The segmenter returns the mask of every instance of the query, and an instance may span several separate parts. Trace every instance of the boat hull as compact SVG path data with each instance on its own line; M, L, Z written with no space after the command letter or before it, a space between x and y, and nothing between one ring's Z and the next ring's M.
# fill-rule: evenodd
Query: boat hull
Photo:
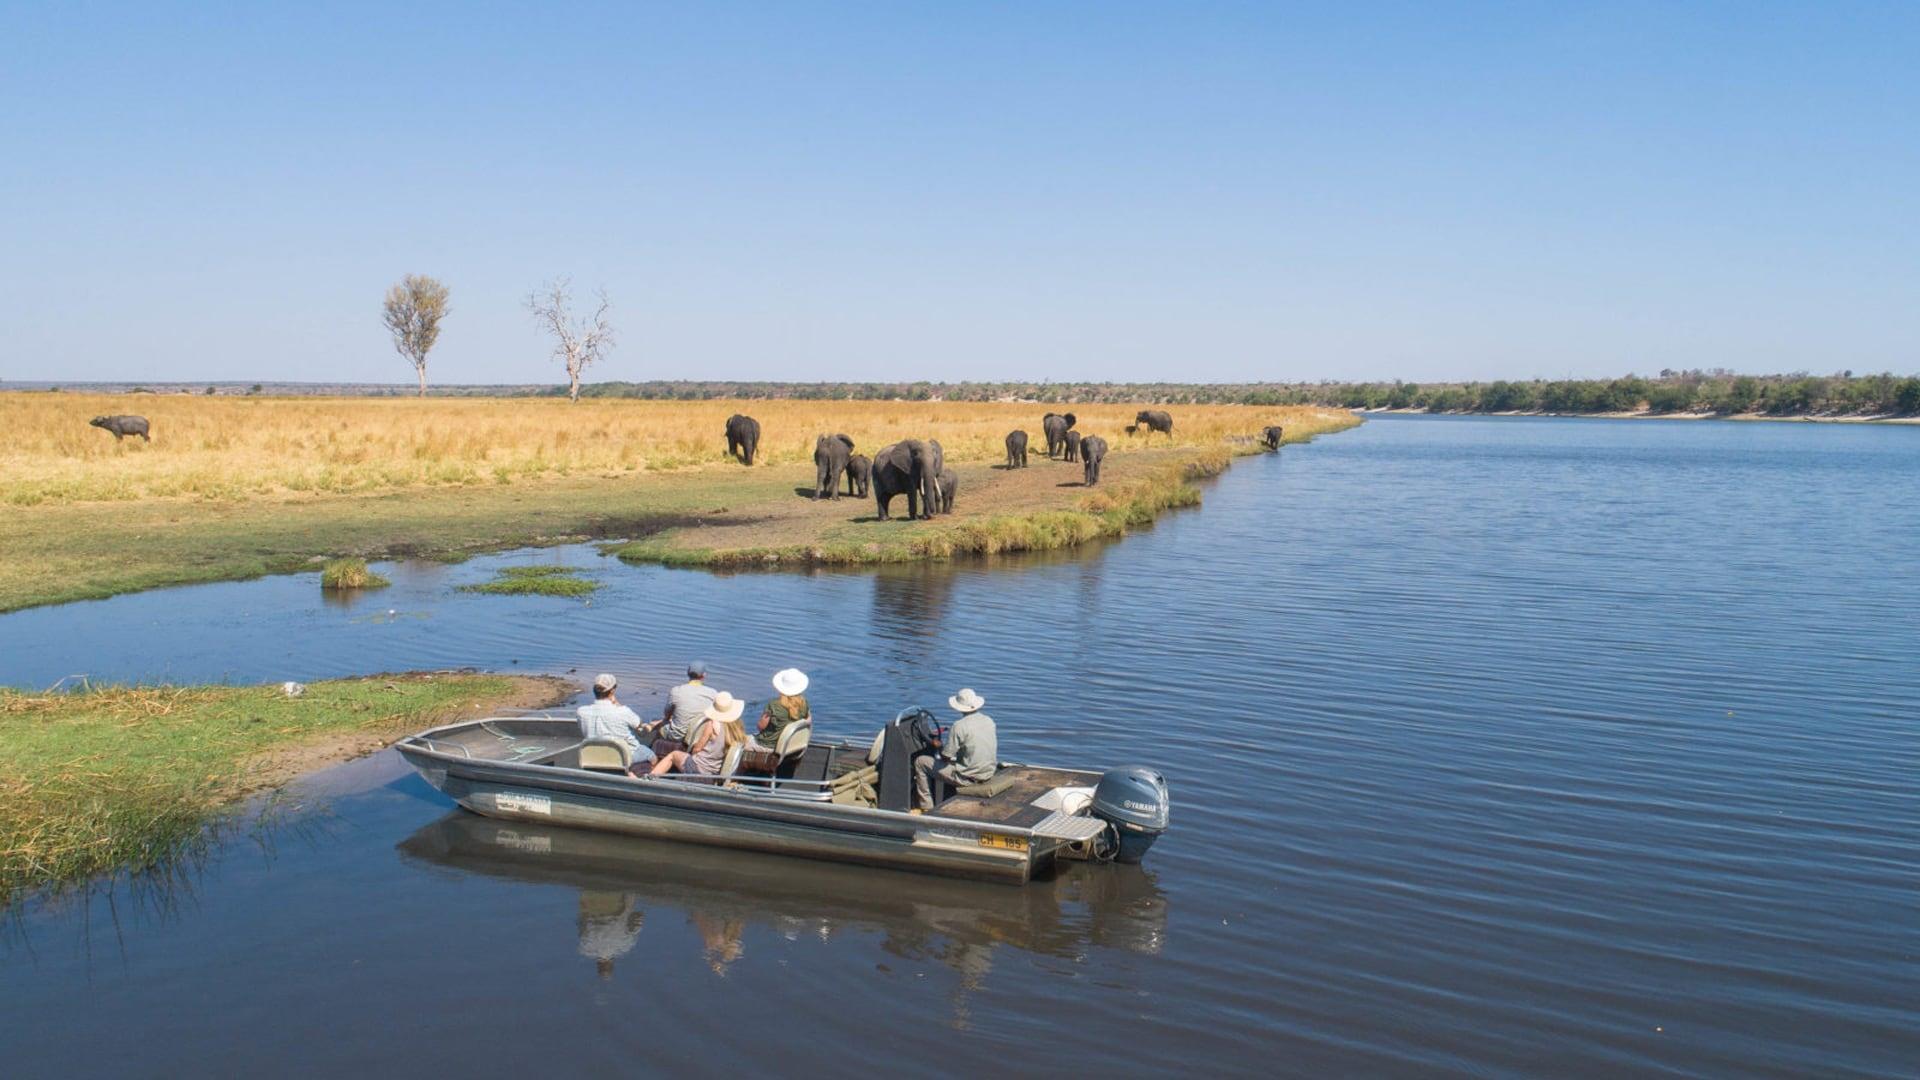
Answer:
M525 761L502 761L451 753L433 736L453 729L438 729L396 744L396 749L429 783L472 812L492 818L605 831L643 837L1017 884L1052 866L1060 844L1026 830L939 817L914 815L680 782L649 781Z

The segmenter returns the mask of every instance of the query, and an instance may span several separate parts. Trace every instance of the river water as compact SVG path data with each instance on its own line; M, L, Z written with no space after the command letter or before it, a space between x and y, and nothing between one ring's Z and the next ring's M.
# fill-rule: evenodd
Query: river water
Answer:
M1920 570L1920 429L1843 425L1377 417L1361 429L1237 464L1193 510L1119 543L1071 555L876 572L723 576L621 565L580 548L386 569L396 585L348 606L323 603L312 574L159 592L0 617L0 682L41 687L60 678L256 682L447 666L622 676L630 703L651 712L685 659L709 661L717 685L759 699L777 667L806 668L822 733L865 734L906 703L937 704L962 684L986 695L1008 757L1069 763L1160 763L1175 795L1174 829L1141 868L1078 867L1025 890L492 823L461 813L384 753L321 776L166 881L122 882L15 911L0 937L0 1050L7 1075L257 1073L770 1070L1516 1074L1911 1075L1920 1059ZM606 585L590 602L454 593L506 563L587 565Z

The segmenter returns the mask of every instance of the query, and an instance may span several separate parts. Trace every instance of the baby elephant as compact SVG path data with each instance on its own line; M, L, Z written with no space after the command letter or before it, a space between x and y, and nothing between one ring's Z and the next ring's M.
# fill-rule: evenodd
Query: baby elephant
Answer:
M1081 440L1079 451L1083 465L1085 486L1094 486L1099 482L1101 465L1108 449L1106 441L1098 436L1088 436Z
M948 514L952 512L959 485L957 475L949 468L942 468L937 478L940 513Z
M1082 436L1079 432L1070 430L1065 435L1065 449L1064 460L1068 462L1074 462L1079 460L1083 441Z
M1025 430L1014 430L1007 435L1005 441L1007 460L1007 469L1027 467L1027 450L1029 438Z
M145 417L132 415L96 416L89 424L113 433L117 442L127 435L138 435L145 441L150 442L149 423Z
M869 496L872 462L866 455L856 453L849 457L845 469L845 473L849 495L863 498Z
M1271 450L1277 450L1283 440L1283 429L1280 425L1264 427L1260 439L1261 443Z

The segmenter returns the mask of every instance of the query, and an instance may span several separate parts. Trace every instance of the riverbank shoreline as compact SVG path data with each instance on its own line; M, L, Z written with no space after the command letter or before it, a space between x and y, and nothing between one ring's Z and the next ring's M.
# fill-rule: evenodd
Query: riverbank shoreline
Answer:
M1685 412L1663 413L1645 409L1629 411L1586 413L1574 413L1539 411L1467 412L1435 411L1415 408L1400 409L1357 409L1351 411L1360 416L1387 415L1532 417L1575 419L1638 419L1695 421L1712 420L1789 423L1805 422L1859 424L1920 425L1920 416L1900 415L1774 415L1759 413L1724 414L1708 412Z
M995 432L1017 423L1037 435L1038 419L1026 407L811 402L787 421L776 445L771 429L753 468L725 459L722 439L689 437L684 428L729 404L620 403L592 407L546 406L556 418L575 418L592 436L536 444L536 429L498 415L522 404L459 402L458 413L408 412L401 402L336 452L374 469L370 454L472 453L478 463L495 451L478 438L471 445L397 444L400 421L489 423L530 443L514 453L553 464L563 452L576 454L562 471L440 484L411 481L393 490L287 489L310 478L270 450L282 443L335 447L333 426L357 422L328 402L293 406L267 400L254 422L280 425L252 449L228 444L227 427L248 420L246 401L176 419L207 424L210 433L193 445L144 444L65 451L56 431L26 472L71 472L70 490L130 493L129 497L42 497L50 481L21 481L0 546L0 613L166 587L319 571L330 558L458 560L504 550L601 540L627 561L706 566L876 562L944 558L961 552L1053 549L1121 533L1166 509L1198 501L1186 479L1219 469L1214 459L1257 448L1252 437L1267 424L1283 425L1290 443L1357 425L1362 419L1338 408L1215 406L1176 414L1176 438L1123 434L1132 413L1110 405L1080 418L1086 432L1103 431L1111 447L1101 487L1090 491L1080 485L1080 466L1030 451L1028 469L1007 470ZM845 423L866 451L878 448L868 430L926 430L942 438L962 483L954 514L931 522L877 521L873 499L815 500L810 433ZM624 437L673 461L676 454L721 459L675 468L617 467L622 454L590 447ZM146 495L197 481L204 467L252 472L204 495Z
M457 718L558 705L574 695L576 687L558 677L449 672L414 672L315 682L290 695L279 686L115 687L53 694L0 688L0 911L25 895L86 880L101 873L149 871L191 851L207 829L247 797L384 748L397 738Z

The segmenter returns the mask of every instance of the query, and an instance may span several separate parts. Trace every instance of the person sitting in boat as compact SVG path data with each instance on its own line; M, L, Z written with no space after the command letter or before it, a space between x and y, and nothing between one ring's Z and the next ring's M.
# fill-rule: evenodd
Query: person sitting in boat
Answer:
M703 721L698 724L686 750L674 750L660 758L651 769L651 775L658 777L674 771L693 776L712 777L720 774L726 756L734 746L744 746L749 740L740 719L745 709L745 702L734 698L729 692L721 691L715 695L714 704L705 711Z
M934 752L917 755L912 762L916 803L911 813L921 813L933 805L931 779L936 776L953 786L981 783L991 779L997 771L997 730L994 720L982 710L986 700L969 687L949 698L949 705L962 715L947 731L944 743L935 738Z
M653 752L663 757L671 752L685 748L692 728L702 723L707 711L716 699L716 692L706 683L707 667L704 662L694 661L687 666L687 682L671 688L662 719L656 727Z
M643 775L655 760L655 754L641 743L640 734L642 722L639 716L618 701L616 694L617 680L613 674L601 673L593 681L594 702L579 708L576 715L583 737L589 739L604 737L617 739L628 745L631 751L630 771L636 776Z
M767 704L757 724L757 729L743 762L743 767L754 772L770 772L778 765L777 751L782 730L796 721L810 720L810 708L804 694L809 684L809 678L798 669L788 668L773 675L772 684L778 696Z

